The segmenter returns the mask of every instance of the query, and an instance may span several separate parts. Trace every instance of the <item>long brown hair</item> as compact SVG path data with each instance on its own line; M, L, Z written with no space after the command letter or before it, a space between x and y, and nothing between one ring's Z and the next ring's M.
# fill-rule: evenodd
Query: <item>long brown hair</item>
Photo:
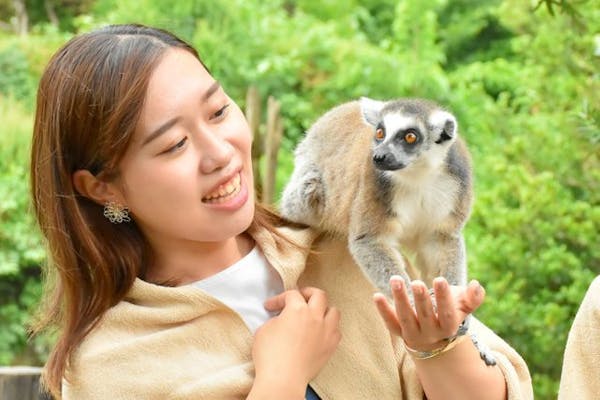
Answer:
M77 193L72 183L72 175L77 170L86 169L95 175L108 179L118 174L117 166L131 140L143 105L150 76L166 50L174 47L187 50L199 59L197 52L188 44L167 31L138 25L112 25L71 39L53 56L43 74L39 85L32 145L31 184L33 203L37 219L47 243L47 254L45 299L42 303L39 321L33 329L34 333L53 328L57 330L57 341L50 354L43 375L45 385L57 399L61 394L61 383L74 350L107 310L124 298L137 276L142 277L151 257L149 245L134 222L116 225L105 220L101 206ZM257 204L253 225L265 227L271 231L282 221L276 215Z

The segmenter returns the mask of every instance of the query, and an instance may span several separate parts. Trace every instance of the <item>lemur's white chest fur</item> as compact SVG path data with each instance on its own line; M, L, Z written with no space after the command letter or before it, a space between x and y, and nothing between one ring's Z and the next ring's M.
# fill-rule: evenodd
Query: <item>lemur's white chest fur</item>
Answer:
M395 238L411 247L418 245L421 239L429 235L441 227L454 210L459 190L459 183L446 173L437 173L415 180L399 177L397 173L391 172L392 178L396 186L394 193L391 207L395 217L390 220L390 228Z

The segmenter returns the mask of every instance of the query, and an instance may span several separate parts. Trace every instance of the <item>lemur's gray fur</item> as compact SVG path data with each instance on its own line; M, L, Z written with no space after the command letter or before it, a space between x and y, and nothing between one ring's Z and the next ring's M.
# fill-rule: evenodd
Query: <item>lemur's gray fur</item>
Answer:
M452 284L465 285L467 277L465 248L462 229L469 216L473 199L470 156L464 143L458 136L456 119L452 114L430 101L419 99L400 99L384 102L364 98L335 107L319 118L296 148L294 172L282 195L281 210L283 216L293 221L303 223L332 234L347 238L350 250L357 263L378 289L391 298L389 282L392 275L401 275L408 284L413 279L421 279L431 287L433 277L443 276ZM413 263L406 262L399 251L414 256Z

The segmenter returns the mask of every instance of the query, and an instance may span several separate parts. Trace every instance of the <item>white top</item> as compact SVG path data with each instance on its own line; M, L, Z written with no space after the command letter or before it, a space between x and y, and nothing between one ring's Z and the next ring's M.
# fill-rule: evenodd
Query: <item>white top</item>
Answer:
M248 327L253 333L276 313L268 312L264 307L265 300L282 292L283 288L282 280L278 273L268 262L259 248L255 246L249 253L233 265L214 275L190 284L201 289L216 298L235 311L240 315Z

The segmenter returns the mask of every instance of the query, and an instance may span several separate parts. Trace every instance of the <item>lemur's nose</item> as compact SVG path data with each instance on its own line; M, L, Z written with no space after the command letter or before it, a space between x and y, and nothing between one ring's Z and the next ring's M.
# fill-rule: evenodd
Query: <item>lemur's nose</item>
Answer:
M375 162L379 162L384 160L386 157L386 155L385 154L381 155L375 154L373 157L373 161Z
M404 168L406 166L401 162L397 161L391 154L382 154L374 154L372 159L376 169L392 171Z
M386 159L387 155L385 154L376 154L374 155L373 156L373 161L375 164L375 165L379 167L383 167L386 163Z

